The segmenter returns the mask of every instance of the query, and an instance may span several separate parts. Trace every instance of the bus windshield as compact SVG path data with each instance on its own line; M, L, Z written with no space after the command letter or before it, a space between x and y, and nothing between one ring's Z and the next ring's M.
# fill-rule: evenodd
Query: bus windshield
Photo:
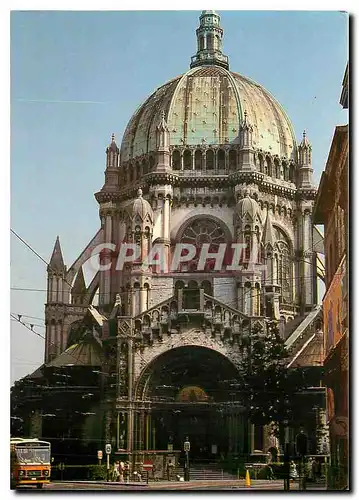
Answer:
M50 449L34 447L35 448L27 447L22 448L18 445L16 448L16 457L19 464L50 464Z

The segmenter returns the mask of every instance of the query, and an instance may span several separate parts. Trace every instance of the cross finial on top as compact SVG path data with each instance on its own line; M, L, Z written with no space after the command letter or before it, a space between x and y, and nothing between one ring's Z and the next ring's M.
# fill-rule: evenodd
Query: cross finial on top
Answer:
M112 133L111 138L111 142L115 142L115 135L116 134Z
M303 133L303 139L307 138L306 137L306 130L304 130Z

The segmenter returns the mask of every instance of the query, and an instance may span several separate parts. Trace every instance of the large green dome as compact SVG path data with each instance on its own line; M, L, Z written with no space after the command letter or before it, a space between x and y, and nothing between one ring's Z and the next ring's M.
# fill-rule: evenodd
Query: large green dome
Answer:
M248 122L253 126L253 136L254 146L273 155L295 159L296 151L296 142L292 126L284 110L269 92L253 81L228 69L228 57L222 54L220 37L222 30L219 26L219 16L211 11L203 11L201 18L201 27L197 30L198 50L196 56L192 57L191 69L184 74L166 83L155 91L137 110L129 122L122 140L121 151L121 163L150 152L156 150L156 127L161 119L161 112L164 111L170 134L170 146L202 144L215 145L237 142L240 122L246 110ZM207 36L204 49L201 40L203 32ZM211 41L210 36L217 41ZM212 44L209 48L209 39ZM212 30L215 34L210 35Z

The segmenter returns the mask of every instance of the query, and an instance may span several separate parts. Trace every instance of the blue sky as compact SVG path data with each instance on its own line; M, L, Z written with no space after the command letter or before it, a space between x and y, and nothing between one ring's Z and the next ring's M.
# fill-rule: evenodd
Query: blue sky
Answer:
M99 227L98 206L93 194L103 186L105 162L105 149L113 131L120 143L126 124L139 104L160 85L188 69L191 56L196 52L196 31L200 11L158 11L94 12L47 11L27 12L13 11L11 17L11 226L46 259L50 258L56 235L60 235L65 262L69 267ZM313 147L314 176L317 183L324 168L335 126L348 122L347 114L339 104L341 85L348 56L348 15L335 11L219 11L224 32L224 53L229 56L230 68L258 82L272 93L288 113L299 139L305 128ZM11 322L12 381L32 371L42 362L44 341L17 323ZM11 240L11 287L44 289L46 285L46 266L12 235ZM11 312L32 316L40 319L22 318L28 322L43 326L45 292L13 291L11 295ZM35 330L44 335L45 329L38 325Z

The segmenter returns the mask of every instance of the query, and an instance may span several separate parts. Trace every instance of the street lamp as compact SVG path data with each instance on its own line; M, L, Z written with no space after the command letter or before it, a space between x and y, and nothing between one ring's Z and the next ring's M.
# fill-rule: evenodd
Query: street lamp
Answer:
M186 454L186 458L184 470L184 480L186 481L190 481L189 460L190 442L188 437L187 435L186 440L184 443L184 450Z
M284 482L284 490L289 492L290 488L290 460L289 439L289 433L288 420L284 419L286 420L283 420L284 430L284 475L285 473Z

